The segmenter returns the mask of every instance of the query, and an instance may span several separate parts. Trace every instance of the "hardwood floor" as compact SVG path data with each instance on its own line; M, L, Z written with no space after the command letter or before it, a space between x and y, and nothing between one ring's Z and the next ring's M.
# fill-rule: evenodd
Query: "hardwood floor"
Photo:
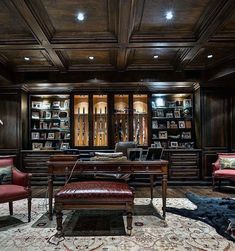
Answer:
M217 191L212 191L212 187L210 186L168 186L167 194L167 198L184 198L186 192L192 192L201 195L213 197L224 197L235 198L235 187L222 187L220 191L216 190ZM150 187L136 186L135 189L135 197L142 198L146 197L150 197ZM33 195L33 197L38 198L48 197L47 189L47 187L32 187ZM154 189L154 197L158 198L161 197L161 186L156 186ZM59 188L60 187L56 187L55 186L54 191L55 193Z

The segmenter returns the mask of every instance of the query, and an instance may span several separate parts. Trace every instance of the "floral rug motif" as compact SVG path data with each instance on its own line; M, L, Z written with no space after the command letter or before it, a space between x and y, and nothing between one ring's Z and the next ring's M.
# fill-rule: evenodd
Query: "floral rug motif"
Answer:
M203 222L187 218L167 212L165 221L156 216L140 215L133 217L133 228L131 236L83 236L79 237L71 236L59 239L55 237L56 230L53 226L41 227L32 227L47 210L47 199L33 199L32 204L32 220L29 224L27 221L27 201L25 200L14 202L14 217L22 222L20 225L0 226L0 251L49 251L53 250L74 251L76 250L81 251L87 250L88 251L153 251L157 250L186 251L198 250L229 251L235 250L235 243L224 238L215 231L215 229ZM167 207L191 209L192 210L196 208L187 198L169 198L167 201ZM0 204L1 218L9 215L8 204ZM134 204L144 205L149 203L149 199L141 198L136 198ZM162 200L157 198L152 202L160 213L162 205ZM124 222L126 225L126 220L124 216Z

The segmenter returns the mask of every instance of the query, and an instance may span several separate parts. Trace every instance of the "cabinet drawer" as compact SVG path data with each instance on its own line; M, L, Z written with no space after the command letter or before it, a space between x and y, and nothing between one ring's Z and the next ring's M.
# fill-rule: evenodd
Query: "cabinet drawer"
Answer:
M199 177L199 169L170 169L169 172L169 178L176 179L198 179Z

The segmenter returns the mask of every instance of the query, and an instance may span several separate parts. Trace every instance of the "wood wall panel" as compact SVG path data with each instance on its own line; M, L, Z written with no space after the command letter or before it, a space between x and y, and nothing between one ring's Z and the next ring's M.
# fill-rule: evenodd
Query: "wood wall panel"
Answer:
M234 151L235 153L235 93L231 98L231 138L230 136L231 142L231 151Z
M19 146L19 106L17 93L13 93L15 94L0 94L0 119L3 123L4 124L0 124L0 149L17 149Z
M228 100L226 96L222 94L218 93L206 93L203 97L202 110L203 121L202 122L202 148L206 150L226 150L228 147L228 117L229 119L228 112Z

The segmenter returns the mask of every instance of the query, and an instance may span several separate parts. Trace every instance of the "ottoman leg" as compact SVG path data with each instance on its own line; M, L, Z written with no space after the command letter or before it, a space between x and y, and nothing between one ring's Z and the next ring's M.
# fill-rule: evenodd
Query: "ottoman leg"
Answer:
M131 236L129 235L131 235L132 227L132 212L127 212L127 235Z
M64 235L63 231L62 222L63 214L61 208L57 209L56 210L56 214L57 228L57 232L55 236L58 238L62 237Z

